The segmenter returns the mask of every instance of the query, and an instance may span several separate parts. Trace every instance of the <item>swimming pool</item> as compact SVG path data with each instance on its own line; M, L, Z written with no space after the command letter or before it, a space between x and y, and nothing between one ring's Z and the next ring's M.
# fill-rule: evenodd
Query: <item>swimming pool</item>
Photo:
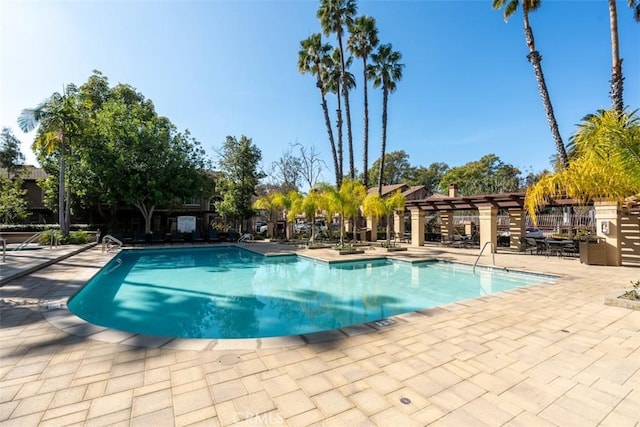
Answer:
M551 280L550 276L477 268L474 275L471 266L444 262L411 263L384 259L334 263L330 264L296 256L266 257L238 247L123 250L70 299L67 306L72 313L93 324L134 333L185 338L256 338L305 334L365 323L400 314L446 304L460 300Z

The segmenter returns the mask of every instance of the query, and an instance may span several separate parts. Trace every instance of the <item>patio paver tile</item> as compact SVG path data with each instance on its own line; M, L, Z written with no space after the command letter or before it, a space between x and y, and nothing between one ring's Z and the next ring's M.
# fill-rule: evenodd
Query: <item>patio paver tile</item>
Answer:
M217 426L221 425L220 421L217 415L215 407L213 405L175 417L175 426L190 426L201 425L209 427Z
M270 378L263 381L263 386L269 396L276 397L299 389L300 387L296 381L288 374L284 374L277 377Z
M145 414L163 409L172 407L173 402L171 390L165 389L137 396L134 395L132 407L132 417L137 417Z
M287 426L292 427L299 427L316 426L321 427L323 426L324 418L322 412L317 409L313 409L308 411L285 419Z
M209 388L205 387L184 393L176 394L172 389L173 412L177 416L213 405L213 402Z
M330 417L341 412L345 411L354 407L354 404L341 393L337 390L330 390L328 391L311 397L312 400L325 416Z
M285 418L288 418L316 408L315 404L306 396L304 392L300 390L298 390L273 398L274 402L279 410Z
M137 416L132 416L130 427L145 427L152 426L156 427L165 426L170 426L174 425L174 416L173 412L171 408L167 408L160 410L156 411Z

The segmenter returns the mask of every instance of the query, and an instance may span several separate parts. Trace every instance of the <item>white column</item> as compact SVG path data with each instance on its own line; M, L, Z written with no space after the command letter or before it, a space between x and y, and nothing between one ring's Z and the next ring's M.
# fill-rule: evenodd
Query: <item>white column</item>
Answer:
M622 260L619 205L615 202L594 202L596 225L597 226L596 233L597 237L604 238L606 243L606 265L613 266L620 266Z
M487 242L492 242L492 250L495 254L497 250L497 216L498 208L491 205L486 205L482 206L479 206L480 238L480 248L482 249Z
M425 220L425 216L423 211L418 207L410 207L409 210L411 214L411 246L417 246L421 247L424 246Z

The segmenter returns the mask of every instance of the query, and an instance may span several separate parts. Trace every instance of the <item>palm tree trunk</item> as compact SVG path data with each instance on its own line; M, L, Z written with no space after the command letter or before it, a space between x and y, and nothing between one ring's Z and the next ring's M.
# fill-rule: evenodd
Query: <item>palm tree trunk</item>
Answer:
M351 179L355 179L355 171L353 151L352 126L351 121L349 97L349 92L346 75L346 67L344 57L344 52L341 33L338 31L337 37L339 45L341 64L341 70L342 92L344 99L347 127L347 132L349 155L349 173Z
M532 30L528 18L528 14L525 8L524 13L524 24L525 40L530 52L526 57L532 65L547 118L548 123L551 130L552 136L556 145L559 160L564 168L568 165L568 158L566 152L554 113L541 65L542 58L540 54L535 48L535 44Z
M67 237L67 233L65 233L65 228L66 224L65 215L66 212L65 207L65 161L64 138L64 134L62 137L62 141L60 145L60 153L59 176L58 203L59 225L63 236Z
M611 89L610 95L612 102L612 108L619 112L622 112L624 108L623 99L623 88L622 61L619 55L617 15L616 0L609 0L609 10L611 34L612 58L612 68Z
M338 145L338 173L340 178L337 187L339 188L341 184L343 177L344 170L343 165L343 128L341 102L341 98L340 89L338 89L336 94L337 98L337 107L336 113L337 117Z
M381 154L379 171L378 184L378 195L382 197L382 192L383 176L385 159L386 143L387 114L388 93L388 89L383 88L383 101L382 124L382 135Z
M367 74L366 69L367 65L366 56L363 56L363 71L364 93L364 120L363 163L363 183L367 189L369 185L368 180L368 138L369 128L368 105L368 93Z
M330 143L331 149L334 165L336 181L336 185L340 186L339 185L341 178L339 174L339 166L335 143L333 132L332 128L327 104L326 99L324 95L324 87L319 76L317 85L320 90L322 99L322 107L328 134Z

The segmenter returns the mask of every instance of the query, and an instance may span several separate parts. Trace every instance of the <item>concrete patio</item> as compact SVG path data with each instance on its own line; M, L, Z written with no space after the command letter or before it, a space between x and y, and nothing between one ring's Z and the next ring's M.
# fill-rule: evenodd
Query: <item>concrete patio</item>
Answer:
M640 311L606 305L603 300L629 289L632 281L640 280L640 267L585 266L575 259L506 253L494 255L498 267L559 275L558 280L395 317L395 323L384 328L365 325L288 340L175 340L136 336L80 324L64 309L64 302L113 256L93 247L0 286L1 315L0 320L0 425L26 426L105 425L158 426L216 425L365 426L470 426L638 426L640 422ZM391 255L411 259L437 258L473 264L479 250L435 247L414 248ZM262 253L290 251L292 247L259 242L246 246ZM300 251L318 258L331 259L339 257L330 249ZM0 265L6 279L10 268L19 269L20 260L12 258ZM366 256L387 255L380 248L367 251ZM491 265L491 255L483 255L479 265Z

